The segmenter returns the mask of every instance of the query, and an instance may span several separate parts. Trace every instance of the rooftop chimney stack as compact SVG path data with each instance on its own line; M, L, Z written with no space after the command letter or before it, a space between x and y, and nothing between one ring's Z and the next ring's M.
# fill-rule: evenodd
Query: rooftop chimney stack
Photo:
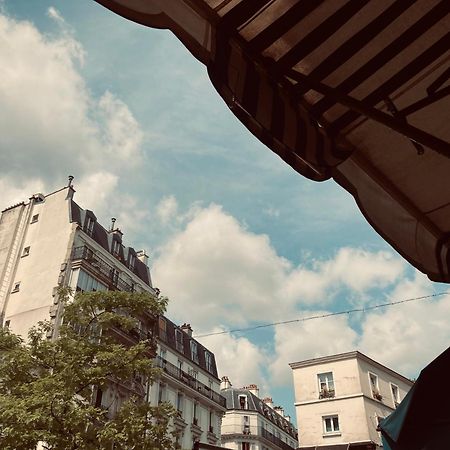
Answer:
M266 397L261 400L265 403L265 404L271 408L273 408L273 399L270 397Z
M280 406L276 406L273 408L275 412L276 412L282 417L284 417L284 408Z
M189 337L193 337L192 336L193 331L191 325L189 324L184 323L180 328L185 332L187 333Z
M116 219L114 216L112 219L111 217L111 226L110 231L113 231L115 229L115 225Z
M72 186L72 182L74 178L74 176L70 175L68 177L68 187L71 187Z
M228 377L227 376L223 376L221 379L221 383L220 388L222 390L230 388L232 385Z
M248 386L244 387L244 389L248 390L250 392L255 395L255 396L259 398L259 389L257 385L255 384L251 384Z
M136 254L137 258L142 262L148 267L148 260L149 258L145 251L146 250L139 250L141 251L137 251Z

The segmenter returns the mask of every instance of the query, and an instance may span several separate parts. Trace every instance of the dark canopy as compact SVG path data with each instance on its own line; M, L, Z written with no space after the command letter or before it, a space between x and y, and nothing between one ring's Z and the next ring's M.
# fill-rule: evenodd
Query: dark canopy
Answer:
M450 195L449 94L450 0L115 0L96 0L120 15L147 26L172 30L197 59L206 64L212 83L234 113L251 132L302 175L317 181L333 178L353 195L360 209L372 226L404 257L433 280L450 282Z
M382 432L385 450L442 450L450 448L450 392L444 378L450 367L450 347L423 370L412 388L396 410L379 424Z

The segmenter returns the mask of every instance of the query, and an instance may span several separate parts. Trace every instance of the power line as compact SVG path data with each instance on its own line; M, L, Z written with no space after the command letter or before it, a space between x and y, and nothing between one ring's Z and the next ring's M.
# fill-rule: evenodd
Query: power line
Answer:
M235 333L236 332L242 332L281 325L293 323L304 322L312 320L327 318L328 317L354 313L359 312L364 312L380 308L402 304L414 301L427 299L449 294L450 292L441 292L428 295L380 304L367 306L359 308L328 313L294 319L270 323L258 325L250 327L213 332L195 336L195 338L201 338L211 336Z

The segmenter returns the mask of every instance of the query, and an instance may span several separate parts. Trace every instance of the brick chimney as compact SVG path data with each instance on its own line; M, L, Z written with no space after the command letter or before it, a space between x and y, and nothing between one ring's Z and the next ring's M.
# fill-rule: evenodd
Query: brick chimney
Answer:
M270 397L266 397L261 400L265 403L265 404L271 408L273 408L273 399Z
M232 385L228 377L227 376L223 376L221 379L220 389L222 390L230 388Z

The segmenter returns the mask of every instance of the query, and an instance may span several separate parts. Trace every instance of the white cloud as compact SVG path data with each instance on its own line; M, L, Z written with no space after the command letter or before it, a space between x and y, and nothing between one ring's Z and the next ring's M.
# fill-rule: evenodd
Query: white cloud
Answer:
M275 332L275 357L270 361L269 365L272 381L276 385L282 385L289 382L292 376L289 363L317 357L335 354L354 350L357 339L357 333L349 327L346 316L336 316L328 318L308 321L276 327ZM302 313L303 317L312 316L327 313L324 311L306 311Z
M450 330L448 326L448 318L450 314L450 295L444 295L435 298L415 301L387 308L378 312L367 314L363 323L362 334L359 346L369 356L407 376L416 377L419 370L427 365L433 359L450 345ZM432 286L425 276L417 272L415 278L406 280L398 284L391 297L394 301L398 300L418 297L432 294Z
M141 143L143 138L142 130L127 106L109 91L97 98L92 95L78 69L84 58L84 50L55 8L49 8L48 15L60 25L58 35L42 34L31 22L19 21L0 14L0 65L2 69L0 80L0 164L0 178L3 188L1 201L7 206L22 188L35 185L45 192L55 188L56 183L64 183L68 174L76 175L76 180L85 179L89 182L90 195L82 195L89 201L82 206L92 209L102 201L106 201L107 195L113 196L118 177L137 165L142 159ZM103 183L94 181L100 172ZM99 187L99 191L93 192L92 186ZM21 200L32 194L34 189Z
M244 337L237 337L227 334L223 334L198 339L199 341L214 353L218 367L219 377L228 376L234 387L241 387L253 383L258 385L262 391L268 392L268 379L264 376L262 368L266 365L267 358L267 354L259 347ZM218 327L213 331L221 331Z
M171 220L175 218L177 214L178 208L178 204L176 198L172 195L163 198L158 204L156 208L156 213L159 219L163 224L167 224Z
M267 320L281 314L288 314L288 305L284 305L283 312L276 305L279 301L278 292L290 263L278 256L265 235L257 235L248 231L231 216L223 212L219 206L213 205L207 208L199 210L183 231L177 234L162 248L153 268L154 281L171 300L168 311L180 321L192 316L192 310L196 311L194 318L188 318L203 327L219 324L242 324L257 320Z
M258 235L251 232L216 204L205 208L196 207L188 216L188 222L185 228L177 233L162 247L153 267L154 281L171 300L168 311L181 321L186 320L194 307L196 312L195 319L203 328L217 324L240 325L260 321L270 321L291 317L306 304L328 304L339 290L345 289L360 293L373 287L388 286L395 282L403 272L404 266L400 259L386 252L372 253L364 250L347 248L340 249L332 260L315 261L311 269L294 268L292 263L277 254L266 235ZM165 199L160 205L159 216L174 215L176 205L172 199Z

